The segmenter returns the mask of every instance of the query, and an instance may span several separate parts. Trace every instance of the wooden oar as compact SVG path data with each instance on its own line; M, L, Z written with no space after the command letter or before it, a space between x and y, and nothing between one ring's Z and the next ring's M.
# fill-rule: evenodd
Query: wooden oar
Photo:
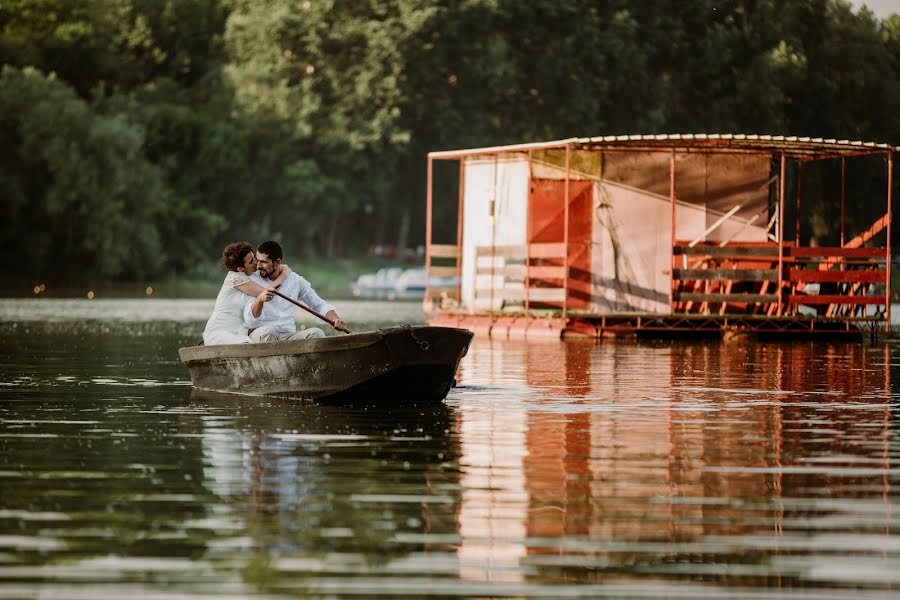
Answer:
M270 290L273 294L285 299L329 324L335 329L348 334L352 333L349 329L342 327L335 327L335 322L327 317L301 303L273 289L274 290Z

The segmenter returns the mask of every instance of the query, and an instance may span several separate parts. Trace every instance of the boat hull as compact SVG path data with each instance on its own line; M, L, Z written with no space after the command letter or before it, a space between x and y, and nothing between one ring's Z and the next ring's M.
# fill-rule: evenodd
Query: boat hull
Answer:
M178 350L181 360L187 365L194 387L201 390L331 401L377 401L382 397L397 401L438 401L443 399L455 383L454 377L460 361L465 354L473 334L466 329L421 326L417 327L398 327L351 335L264 343L190 347Z

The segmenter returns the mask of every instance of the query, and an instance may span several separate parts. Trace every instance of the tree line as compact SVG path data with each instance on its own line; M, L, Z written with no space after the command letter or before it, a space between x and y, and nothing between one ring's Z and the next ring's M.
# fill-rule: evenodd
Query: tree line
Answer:
M371 244L418 244L424 239L425 157L427 151L609 134L685 132L736 132L820 136L900 143L900 15L881 20L843 0L531 0L4 0L0 5L0 188L3 199L0 248L6 256L27 257L29 279L68 279L87 269L106 279L135 280L175 272L204 272L226 240L280 238L291 256L339 256L360 252ZM455 205L436 224L454 232Z

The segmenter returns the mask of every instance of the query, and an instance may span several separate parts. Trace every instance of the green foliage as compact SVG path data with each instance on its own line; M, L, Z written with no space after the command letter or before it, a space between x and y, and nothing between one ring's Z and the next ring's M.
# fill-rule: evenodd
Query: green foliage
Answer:
M847 0L610 0L606 1L428 0L4 0L0 5L0 61L6 66L0 90L0 185L4 189L2 247L20 246L26 231L36 265L45 272L66 272L61 266L127 279L168 271L202 272L224 243L236 239L281 238L290 255L343 255L373 243L419 243L423 239L426 153L431 150L603 134L693 131L767 133L865 139L900 143L900 16L879 21L867 10L854 12ZM437 235L453 236L455 208L449 202L436 214ZM831 187L813 170L804 179L808 194ZM834 221L824 208L813 205L817 235ZM439 183L439 193L453 196L452 186ZM876 190L859 189L861 202Z
M162 78L170 78L185 86L194 84L209 74L221 59L221 32L227 12L218 0L5 0L0 6L0 62L17 67L32 66L47 72L54 72L84 96L102 82L128 89Z
M88 270L102 277L111 277L129 271L138 276L161 268L161 239L153 223L161 216L168 194L158 169L145 160L142 153L143 135L140 128L121 117L97 114L66 85L31 68L21 71L5 66L0 79L0 143L8 152L0 170L3 182L12 190L0 238L4 250L27 253L30 263L40 271L33 274L50 278L73 269L80 271Z

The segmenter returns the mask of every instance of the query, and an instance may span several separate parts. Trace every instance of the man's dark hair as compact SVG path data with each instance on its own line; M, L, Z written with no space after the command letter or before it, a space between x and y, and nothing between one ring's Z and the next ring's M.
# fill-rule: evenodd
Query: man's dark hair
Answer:
M279 260L283 260L283 251L281 246L277 242L269 240L262 243L257 247L257 252L265 254L273 261Z

